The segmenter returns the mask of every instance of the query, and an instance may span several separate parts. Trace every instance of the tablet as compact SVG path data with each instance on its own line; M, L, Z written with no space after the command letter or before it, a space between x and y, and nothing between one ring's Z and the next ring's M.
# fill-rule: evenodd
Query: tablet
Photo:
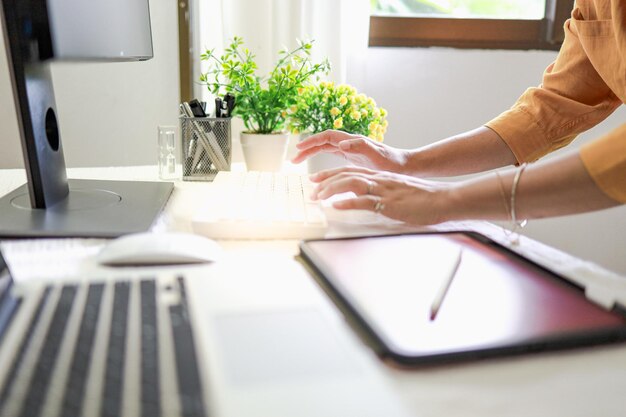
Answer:
M300 255L327 292L381 356L406 365L417 365L456 360L566 348L626 340L626 315L624 309L616 308L608 311L586 299L584 290L562 277L526 259L482 235L471 232L446 232L304 241L300 244ZM431 315L434 301L439 298L436 316Z

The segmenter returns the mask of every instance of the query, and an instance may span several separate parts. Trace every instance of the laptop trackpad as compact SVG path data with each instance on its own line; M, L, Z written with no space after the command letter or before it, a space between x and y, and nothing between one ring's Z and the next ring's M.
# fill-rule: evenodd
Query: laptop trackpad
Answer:
M336 378L340 375L353 376L360 371L358 365L350 355L321 313L314 310L293 310L295 311L266 312L255 314L243 314L223 315L216 318L216 329L218 336L220 350L227 377L233 384L250 384L330 377Z

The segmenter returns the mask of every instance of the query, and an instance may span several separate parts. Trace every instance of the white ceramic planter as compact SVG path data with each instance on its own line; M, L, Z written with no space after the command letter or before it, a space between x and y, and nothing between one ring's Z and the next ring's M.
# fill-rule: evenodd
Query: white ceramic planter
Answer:
M321 153L323 154L318 154L312 157L307 160L307 169L309 173L315 173L324 170L329 169L336 168L348 165L346 159L341 156L329 153Z
M286 154L289 137L289 133L261 134L257 134L241 132L240 137L241 145L246 165L248 171L265 171L276 172L281 170Z
M349 164L347 160L343 157L335 154L329 153L321 153L307 159L307 169L308 173L315 173L323 170L335 168L345 166ZM309 133L302 133L300 136L300 141L312 135Z

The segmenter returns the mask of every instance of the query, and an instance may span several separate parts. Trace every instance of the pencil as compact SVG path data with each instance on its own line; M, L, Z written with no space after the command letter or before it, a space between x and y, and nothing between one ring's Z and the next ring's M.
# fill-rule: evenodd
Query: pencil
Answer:
M457 272L461 262L462 254L462 249L459 249L458 254L453 267L450 272L446 278L441 284L441 286L435 296L431 305L430 312L430 321L434 320L439 310L447 292L451 284L453 279Z

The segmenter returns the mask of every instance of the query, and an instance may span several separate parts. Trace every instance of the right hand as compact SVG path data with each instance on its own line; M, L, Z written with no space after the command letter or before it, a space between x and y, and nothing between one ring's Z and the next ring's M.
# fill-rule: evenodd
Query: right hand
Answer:
M310 197L314 200L324 200L334 195L349 192L354 193L354 197L346 198L333 202L332 206L339 210L366 210L381 214L392 219L415 225L431 225L453 219L454 210L456 206L449 203L457 183L432 181L410 176L384 171L378 171L357 167L342 167L323 171L311 175L310 179L318 184ZM455 219L461 219L464 213L460 214Z
M395 172L401 173L404 169L408 156L406 151L391 147L375 141L363 136L351 134L342 131L328 130L317 134L313 135L300 142L296 145L298 152L292 160L293 163L299 163L316 154L325 152L332 153L343 156L346 160L358 166L379 170Z

